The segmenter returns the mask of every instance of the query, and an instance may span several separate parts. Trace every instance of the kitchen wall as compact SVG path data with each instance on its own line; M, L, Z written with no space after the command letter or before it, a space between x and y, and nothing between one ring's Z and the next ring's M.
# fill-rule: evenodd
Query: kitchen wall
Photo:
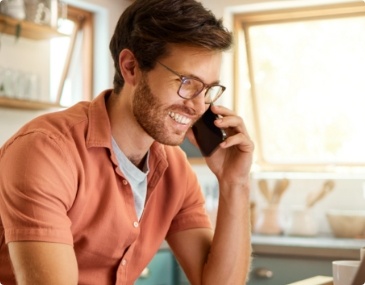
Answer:
M355 173L350 170L334 173L277 173L261 172L255 170L252 174L252 200L256 205L256 217L259 216L261 209L266 206L266 202L259 190L258 183L258 179L266 179L271 189L274 187L275 182L279 179L286 178L290 180L289 186L287 190L283 195L279 205L281 224L285 231L293 206L304 206L309 192L319 190L323 185L324 181L333 180L335 184L334 189L330 193L311 208L311 214L318 227L319 234L330 234L330 229L326 217L326 211L329 209L342 209L365 210L365 175L362 173ZM330 3L352 2L347 0L304 0L294 1L290 0L276 1L254 0L230 0L222 1L202 0L201 2L212 10L217 15L223 17L226 26L232 29L232 18L235 13L247 12L311 5L318 5ZM232 65L233 61L233 53L228 53L225 58L222 75L222 82L228 85L233 84L233 69ZM205 192L211 193L212 189L216 189L214 178L210 172L201 166L196 166L198 172L201 173L200 178L201 182L204 186ZM227 99L224 104L231 106L232 102ZM228 88L228 93L233 91Z
M257 179L267 179L271 188L276 179L286 178L290 179L290 184L280 203L280 210L284 221L292 205L302 205L309 191L319 189L325 180L332 178L335 182L335 188L328 196L313 207L313 211L322 233L329 233L329 228L325 216L325 211L330 208L357 209L365 210L364 188L365 176L356 173L349 175L341 174L301 173L297 174L283 173L262 173L255 171L252 175L252 199L256 204L257 211L264 206L265 202L258 190ZM96 34L95 43L96 47L95 66L95 76L94 89L96 95L102 90L111 86L113 71L108 49L108 43L120 14L126 6L130 4L129 0L116 1L112 0L68 0L74 5L83 7L96 12L95 24ZM201 0L202 3L220 17L224 17L225 25L232 28L232 15L237 12L270 9L291 5L319 5L330 0L283 0L279 1L249 0ZM32 118L43 113L39 111L29 111L0 108L0 145L16 131L19 127ZM215 178L210 171L203 165L194 165L204 190L209 195L209 208L214 209L215 204L214 200L216 196L215 192L217 187ZM233 54L229 51L224 58L222 73L222 82L228 85L227 94L221 104L232 107L232 99L233 89L228 87L233 86L232 61ZM344 2L348 0L340 1L334 0L330 2Z

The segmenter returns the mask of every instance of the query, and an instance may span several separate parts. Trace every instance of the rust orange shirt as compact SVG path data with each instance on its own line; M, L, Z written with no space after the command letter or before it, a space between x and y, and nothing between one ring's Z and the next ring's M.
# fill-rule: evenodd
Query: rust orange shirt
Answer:
M107 285L112 284L133 284L157 251L167 235L188 229L200 227L211 227L204 208L204 200L197 178L180 148L162 145L155 142L150 151L147 198L142 217L139 222L135 211L132 191L128 182L118 168L116 159L111 146L111 130L104 99L111 93L109 89L90 102L81 102L70 108L38 117L27 124L2 146L0 156L0 283L8 285L15 284L6 244L12 241L43 241L69 244L74 246L79 268L79 284Z

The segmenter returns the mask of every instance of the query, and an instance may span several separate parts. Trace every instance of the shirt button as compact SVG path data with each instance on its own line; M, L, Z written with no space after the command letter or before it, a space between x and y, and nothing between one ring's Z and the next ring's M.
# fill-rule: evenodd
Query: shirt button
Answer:
M124 180L122 181L123 185L127 185L128 183L128 181L126 180Z
M123 267L124 266L127 264L127 260L125 259L123 259L121 263Z
M135 221L133 224L133 225L136 229L139 225L139 223Z

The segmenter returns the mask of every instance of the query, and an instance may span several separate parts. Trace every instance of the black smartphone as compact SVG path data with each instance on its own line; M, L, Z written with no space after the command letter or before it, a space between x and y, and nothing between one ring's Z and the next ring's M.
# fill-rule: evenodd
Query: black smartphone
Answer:
M192 129L200 150L203 156L210 156L222 141L224 141L226 137L225 131L221 129L214 125L214 121L219 117L211 111L211 104L206 112L202 116L192 127Z

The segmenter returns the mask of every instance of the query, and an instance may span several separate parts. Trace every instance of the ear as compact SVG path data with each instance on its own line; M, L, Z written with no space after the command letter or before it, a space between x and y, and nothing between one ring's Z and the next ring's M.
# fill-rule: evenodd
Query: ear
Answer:
M137 78L139 69L137 61L132 52L128 49L124 49L120 52L119 57L119 66L120 70L125 82L134 85L138 82Z

